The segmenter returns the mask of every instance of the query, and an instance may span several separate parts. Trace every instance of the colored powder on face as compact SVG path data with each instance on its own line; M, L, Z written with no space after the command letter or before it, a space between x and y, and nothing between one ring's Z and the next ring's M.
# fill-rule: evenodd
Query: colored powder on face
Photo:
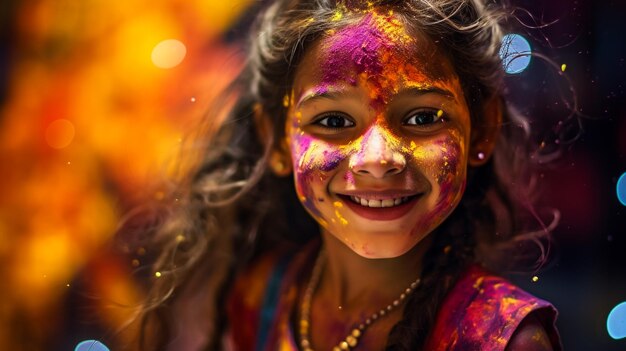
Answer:
M416 162L424 167L431 168L430 172L439 186L437 198L434 207L423 216L419 221L413 230L412 234L422 233L433 228L433 225L438 225L447 215L451 213L465 190L466 183L466 179L462 172L459 161L464 154L464 145L461 141L460 135L456 131L452 131L450 136L436 140L423 147L415 147L413 154L416 158Z
M324 85L320 86L317 86L312 95L313 96L317 96L325 94L332 90L329 88L331 87Z
M300 129L296 128L292 134L293 140L291 146L293 155L298 155L294 162L297 165L295 169L296 187L297 192L302 195L300 199L303 204L318 222L323 221L322 214L313 200L319 198L314 193L314 184L324 183L328 172L337 167L345 157L345 147L337 147L331 144L316 140L312 136L302 133ZM342 216L336 215L344 226L347 222Z
M311 188L305 185L310 184L310 180L306 180L307 176L299 172L296 172L296 176L298 179L296 182L296 191L300 194L299 199L305 208L309 210L310 214L321 224L325 223L321 213L315 204L313 199L315 199L313 192Z
M321 70L322 81L317 85L321 93L327 86L346 84L354 86L359 83L368 89L372 107L376 108L389 102L394 93L398 92L401 87L425 89L434 85L438 82L443 83L454 78L445 56L439 52L434 44L421 35L409 34L401 20L390 11L384 13L372 5L364 10L362 2L355 2L354 7L342 2L340 11L342 19L350 15L357 18L356 22L345 27L327 31L326 37L322 42L322 51L318 59ZM340 18L336 13L333 18Z
M292 151L292 155L301 155L297 162L297 167L301 170L305 168L305 163L307 156L312 150L312 138L308 136L302 135L295 135L291 145ZM292 124L297 125L297 121L294 120Z
M438 203L432 211L433 215L446 215L451 212L451 209L454 205L455 200L459 199L461 195L460 190L464 187L463 183L466 181L459 183L461 184L453 182L453 177L449 177L449 178L440 184L440 193Z
M329 172L336 168L346 157L347 146L337 146L320 141L313 141L311 136L304 134L300 134L295 137L295 145L294 155L301 155L297 161L297 170L305 174L310 174L320 172Z
M436 141L433 145L440 148L442 163L438 166L439 170L436 176L436 180L440 187L438 203L431 212L435 216L438 214L444 216L448 214L456 201L461 197L465 189L466 183L466 177L460 173L464 170L460 167L460 158L464 153L464 145L458 133L459 132L453 131L452 134L444 139Z
M295 148L294 153L302 156L296 161L298 173L306 175L329 172L337 168L342 162L348 158L350 159L349 167L354 167L355 165L375 159L379 159L381 154L392 154L396 156L401 148L402 141L384 126L377 123L362 136L346 145L335 145L313 140L309 135L297 135L294 139ZM402 162L395 159L391 161Z
M413 42L413 38L409 36L404 27L401 21L397 18L393 16L393 12L390 11L387 15L381 15L376 13L372 16L374 25L380 32L384 33L385 37L393 42L401 45L406 46Z
M434 208L429 211L420 221L417 227L423 230L432 228L433 223L439 223L443 217L451 212L451 208L453 207L453 203L455 198L455 194L452 190L452 183L450 179L441 183L439 187L439 194Z
M384 102L385 98L389 93L397 91L399 81L416 70L407 65L409 47L414 41L406 32L400 21L391 15L387 16L373 12L366 15L355 25L348 26L329 36L330 43L326 49L322 86L324 86L342 81L352 85L356 84L355 76L370 86L370 96L374 101ZM398 58L398 54L404 51L406 57ZM385 79L376 79L372 82L369 77L382 77Z
M387 104L394 94L398 93L400 88L410 88L425 89L440 83L445 83L452 78L445 59L431 42L420 36L409 35L401 21L390 11L384 14L373 8L366 11L360 10L343 10L344 18L348 12L362 17L355 23L336 30L327 31L327 36L322 42L322 52L318 58L322 79L316 88L321 92L326 91L328 87L346 84L353 86L361 84L368 89L371 106L376 109Z
M440 184L439 193L435 207L422 217L418 222L412 231L412 235L424 232L433 228L433 224L437 225L442 222L445 217L452 212L455 205L455 202L459 200L465 188L466 180L464 179L459 183L454 183L454 177L450 176Z
M335 211L335 215L341 224L345 226L349 223L348 222L342 215L339 211L339 209L343 207L343 205L341 202L337 201L333 203L333 204L336 209Z
M295 169L295 178L296 191L300 196L300 200L304 205L319 222L322 218L321 213L315 205L313 199L317 198L309 184L314 180L314 175L310 171L311 167L310 166L311 161L307 157L316 153L315 146L312 142L311 137L300 135L296 135L291 145L293 155L301 155L299 159L295 160L297 165Z
M461 153L461 148L458 143L454 142L451 138L446 138L446 139L435 141L434 145L440 148L441 153L443 162L440 166L440 170L437 176L437 182L441 183L443 179L445 179L450 176L455 177L459 171L458 166L458 159Z
M382 33L370 25L372 15L368 15L358 24L353 26L349 26L336 33L331 39L332 41L328 49L327 62L323 66L325 69L323 77L323 82L330 84L334 83L343 79L345 75L343 71L354 68L357 74L365 72L372 74L376 74L382 71L380 63L378 59L378 52L383 42Z
M294 162L297 166L295 170L297 192L302 195L301 202L317 220L321 219L322 215L320 211L312 200L316 198L312 185L316 183L323 183L329 172L338 167L346 158L353 157L360 163L371 159L378 159L380 153L390 153L390 148L398 148L402 141L396 137L384 126L379 123L375 125L361 137L351 142L347 145L336 145L317 140L310 136L296 132L293 136L292 153L299 156ZM338 209L343 205L339 202L335 202L335 218L331 218L331 222L336 223L338 222L345 226L348 222Z
M354 187L355 185L355 180L354 175L352 172L348 171L349 172L346 172L343 178L345 181L347 186L350 187Z
M417 165L424 169L428 169L434 178L436 182L440 184L449 178L453 178L458 175L459 169L459 158L461 154L461 147L454 139L447 137L447 138L435 140L419 147L413 140L408 147L404 146L402 149L407 154L412 155Z
M340 29L322 41L321 61L317 61L321 69L322 81L317 84L312 94L324 94L345 84L356 85L359 81L368 91L370 104L377 112L374 123L357 139L345 145L335 145L312 138L300 129L300 118L292 120L292 152L295 157L297 183L304 188L298 191L307 195L304 204L319 222L322 216L311 199L315 199L311 186L315 182L323 182L324 174L335 169L348 157L350 169L356 164L379 159L381 154L390 152L415 157L418 166L428 170L439 185L439 194L435 208L426 215L419 225L430 228L432 223L446 216L459 197L458 192L463 186L459 180L459 156L463 151L462 137L458 135L432 143L425 147L418 147L413 140L407 149L406 141L394 135L385 123L384 109L378 109L403 88L426 88L434 85L433 73L438 80L448 79L429 68L433 63L424 61L424 53L416 50L415 40L408 35L400 21L391 14L382 16L374 11L363 16L359 22ZM354 184L354 176L348 171L344 176L348 184ZM343 225L348 223L336 208L335 216ZM294 107L292 91L289 103ZM428 44L419 48L432 48Z
M352 142L348 146L350 157L350 163L349 167L352 168L373 159L379 159L384 154L396 156L401 149L402 141L392 133L386 125L382 122L374 124L370 129L368 129L363 136Z
M453 178L459 175L459 159L464 153L464 145L460 135L456 130L451 130L451 135L444 138L433 141L419 147L413 140L408 147L404 146L403 149L404 152L413 156L418 164L426 168L430 169L437 183L441 183L450 177Z
M324 172L330 171L334 169L345 159L345 155L339 150L335 150L331 152L324 151L325 158L323 162L320 166L319 169Z
M432 147L432 145L426 145L418 148L414 141L411 141L410 147L409 150L410 150L413 157L421 164L429 160L434 158L435 153Z

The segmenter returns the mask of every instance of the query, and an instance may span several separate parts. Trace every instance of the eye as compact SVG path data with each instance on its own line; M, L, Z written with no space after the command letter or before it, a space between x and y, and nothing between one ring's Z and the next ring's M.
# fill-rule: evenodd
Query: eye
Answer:
M353 127L355 124L354 122L345 116L339 113L328 113L323 115L314 122L314 124L322 126L328 128L337 129Z
M409 114L409 117L404 120L404 125L418 126L422 126L427 127L432 125L438 122L444 122L445 120L444 114L442 110L432 109L423 109L419 110L413 111Z

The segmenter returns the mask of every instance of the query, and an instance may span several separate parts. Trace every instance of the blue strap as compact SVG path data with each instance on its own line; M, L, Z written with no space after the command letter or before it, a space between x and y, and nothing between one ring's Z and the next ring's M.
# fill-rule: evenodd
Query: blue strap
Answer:
M280 290L283 277L287 269L288 264L291 260L291 255L287 255L280 258L266 286L262 307L260 313L260 320L257 341L255 348L256 351L263 351L274 320L277 306L280 299Z

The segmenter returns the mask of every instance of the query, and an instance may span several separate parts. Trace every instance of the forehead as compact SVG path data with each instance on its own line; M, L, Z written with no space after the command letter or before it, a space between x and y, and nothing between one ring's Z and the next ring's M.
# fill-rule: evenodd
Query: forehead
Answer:
M327 86L342 84L355 85L360 82L369 82L383 79L385 83L378 88L391 88L396 89L400 86L438 85L458 79L449 61L433 42L423 34L409 32L400 19L392 14L372 12L362 16L352 23L340 29L328 32L307 51L296 73L294 84L294 91L297 95L310 84L318 85L320 90Z

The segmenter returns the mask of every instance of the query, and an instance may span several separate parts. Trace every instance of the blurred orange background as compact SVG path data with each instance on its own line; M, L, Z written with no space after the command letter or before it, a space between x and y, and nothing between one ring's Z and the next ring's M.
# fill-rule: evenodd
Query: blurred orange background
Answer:
M115 1L26 0L6 3L1 6L1 23L6 35L2 58L10 61L0 99L0 174L0 272L2 279L0 296L0 350L51 350L68 318L63 302L71 288L72 279L79 272L92 276L90 283L104 305L93 315L97 322L116 330L130 315L131 309L111 308L112 303L129 306L141 301L142 289L127 275L138 263L104 258L89 266L111 239L123 214L137 204L136 199L154 183L169 176L183 136L206 110L210 100L237 72L242 60L240 48L223 40L223 34L246 9L249 1L166 0L157 2L137 0Z

